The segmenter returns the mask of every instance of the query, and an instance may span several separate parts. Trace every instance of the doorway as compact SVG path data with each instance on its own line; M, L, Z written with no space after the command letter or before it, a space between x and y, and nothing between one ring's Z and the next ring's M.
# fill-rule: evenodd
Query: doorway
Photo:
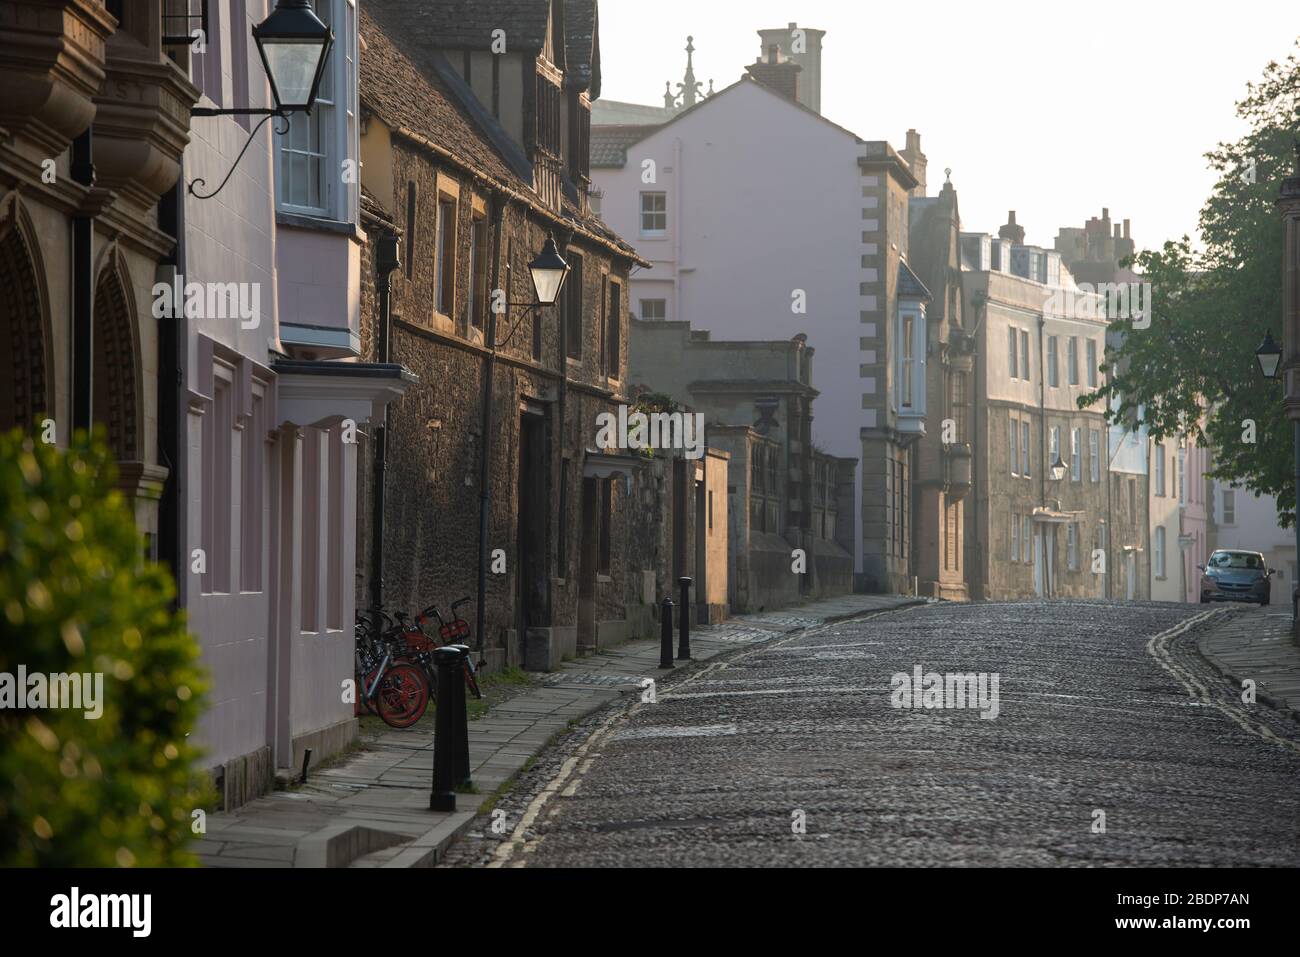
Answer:
M1043 539L1046 530L1040 527L1033 539L1034 580L1035 596L1042 599L1045 594L1044 560Z

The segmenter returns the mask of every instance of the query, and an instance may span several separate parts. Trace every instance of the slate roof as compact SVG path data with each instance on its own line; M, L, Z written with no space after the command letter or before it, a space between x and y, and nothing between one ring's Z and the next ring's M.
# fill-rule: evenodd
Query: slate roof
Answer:
M457 161L488 180L523 197L542 211L548 208L532 187L532 167L522 148L481 105L434 44L420 40L419 32L407 29L405 10L414 0L369 0L360 5L359 27L367 45L359 60L362 105L394 129L405 129L449 152ZM566 200L563 205L563 217L576 227L611 245L648 268L632 247L594 215L582 216L575 204ZM492 1L489 5L510 6Z
M917 299L929 303L933 298L927 287L923 283L909 267L906 261L900 259L898 273L898 298Z
M626 165L628 148L641 140L658 128L662 124L649 124L647 125L619 125L593 126L590 135L591 164L592 168L603 167L622 167Z
M401 26L402 9L410 0L373 0L360 5L360 30L366 41L366 48L359 61L361 98L389 125L405 127L453 150L484 174L502 184L516 189L523 185L517 175L477 129L465 111L452 100L432 63L433 52L422 44L404 42L400 50L392 37L410 37Z
M592 99L598 98L600 91L600 72L598 38L598 12L596 0L566 0L564 7L566 42L566 69L569 76L577 84L579 89L588 89Z
M551 0L383 0L382 6L402 16L400 21L402 34L429 46L451 49L490 50L494 29L506 30L507 50L539 52L545 43ZM381 6L376 0L371 0L360 7Z

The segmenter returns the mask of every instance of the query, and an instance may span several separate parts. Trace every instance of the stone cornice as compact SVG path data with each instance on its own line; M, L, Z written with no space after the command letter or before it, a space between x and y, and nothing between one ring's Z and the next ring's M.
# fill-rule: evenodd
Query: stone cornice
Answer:
M86 0L5 0L0 3L0 75L5 76L5 95L0 100L0 124L11 133L28 137L54 156L62 153L73 139L87 128L94 114L93 100L103 85L106 41L117 25L102 4Z

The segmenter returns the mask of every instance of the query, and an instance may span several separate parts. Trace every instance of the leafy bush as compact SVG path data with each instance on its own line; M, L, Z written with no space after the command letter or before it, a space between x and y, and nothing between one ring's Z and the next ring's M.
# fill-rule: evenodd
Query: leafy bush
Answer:
M16 682L20 664L31 675L102 673L101 716L88 719L85 708L22 708L24 688L0 710L0 866L176 866L196 863L186 848L192 836L192 811L213 804L209 784L194 768L197 752L187 739L201 711L205 683L198 666L199 648L172 604L175 586L165 567L143 558L142 538L121 494L114 489L114 469L101 438L78 433L66 451L39 442L17 430L0 436L0 681Z

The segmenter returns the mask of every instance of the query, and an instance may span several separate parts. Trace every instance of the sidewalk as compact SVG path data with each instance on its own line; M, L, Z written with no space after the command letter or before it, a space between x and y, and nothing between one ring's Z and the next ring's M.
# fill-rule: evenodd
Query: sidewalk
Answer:
M309 771L307 783L290 791L277 791L231 812L212 813L207 817L207 832L195 847L203 865L226 867L413 867L435 865L448 844L473 820L479 806L569 724L623 694L639 690L642 677L659 677L659 641L636 641L565 664L559 671L535 676L531 688L493 707L483 718L469 722L470 761L476 793L460 795L456 813L436 813L428 810L432 771L432 722L427 718L408 732L386 728L362 732L360 750L336 765ZM805 628L918 603L905 596L850 595L807 604L790 610L740 616L716 626L695 626L691 633L692 661L701 662L735 649L738 645L765 642Z
M1208 631L1197 639L1198 651L1216 668L1237 684L1247 679L1255 680L1258 699L1281 712L1289 712L1292 718L1300 721L1300 651L1290 633L1291 612L1270 608L1234 609L1233 613L1221 616Z

